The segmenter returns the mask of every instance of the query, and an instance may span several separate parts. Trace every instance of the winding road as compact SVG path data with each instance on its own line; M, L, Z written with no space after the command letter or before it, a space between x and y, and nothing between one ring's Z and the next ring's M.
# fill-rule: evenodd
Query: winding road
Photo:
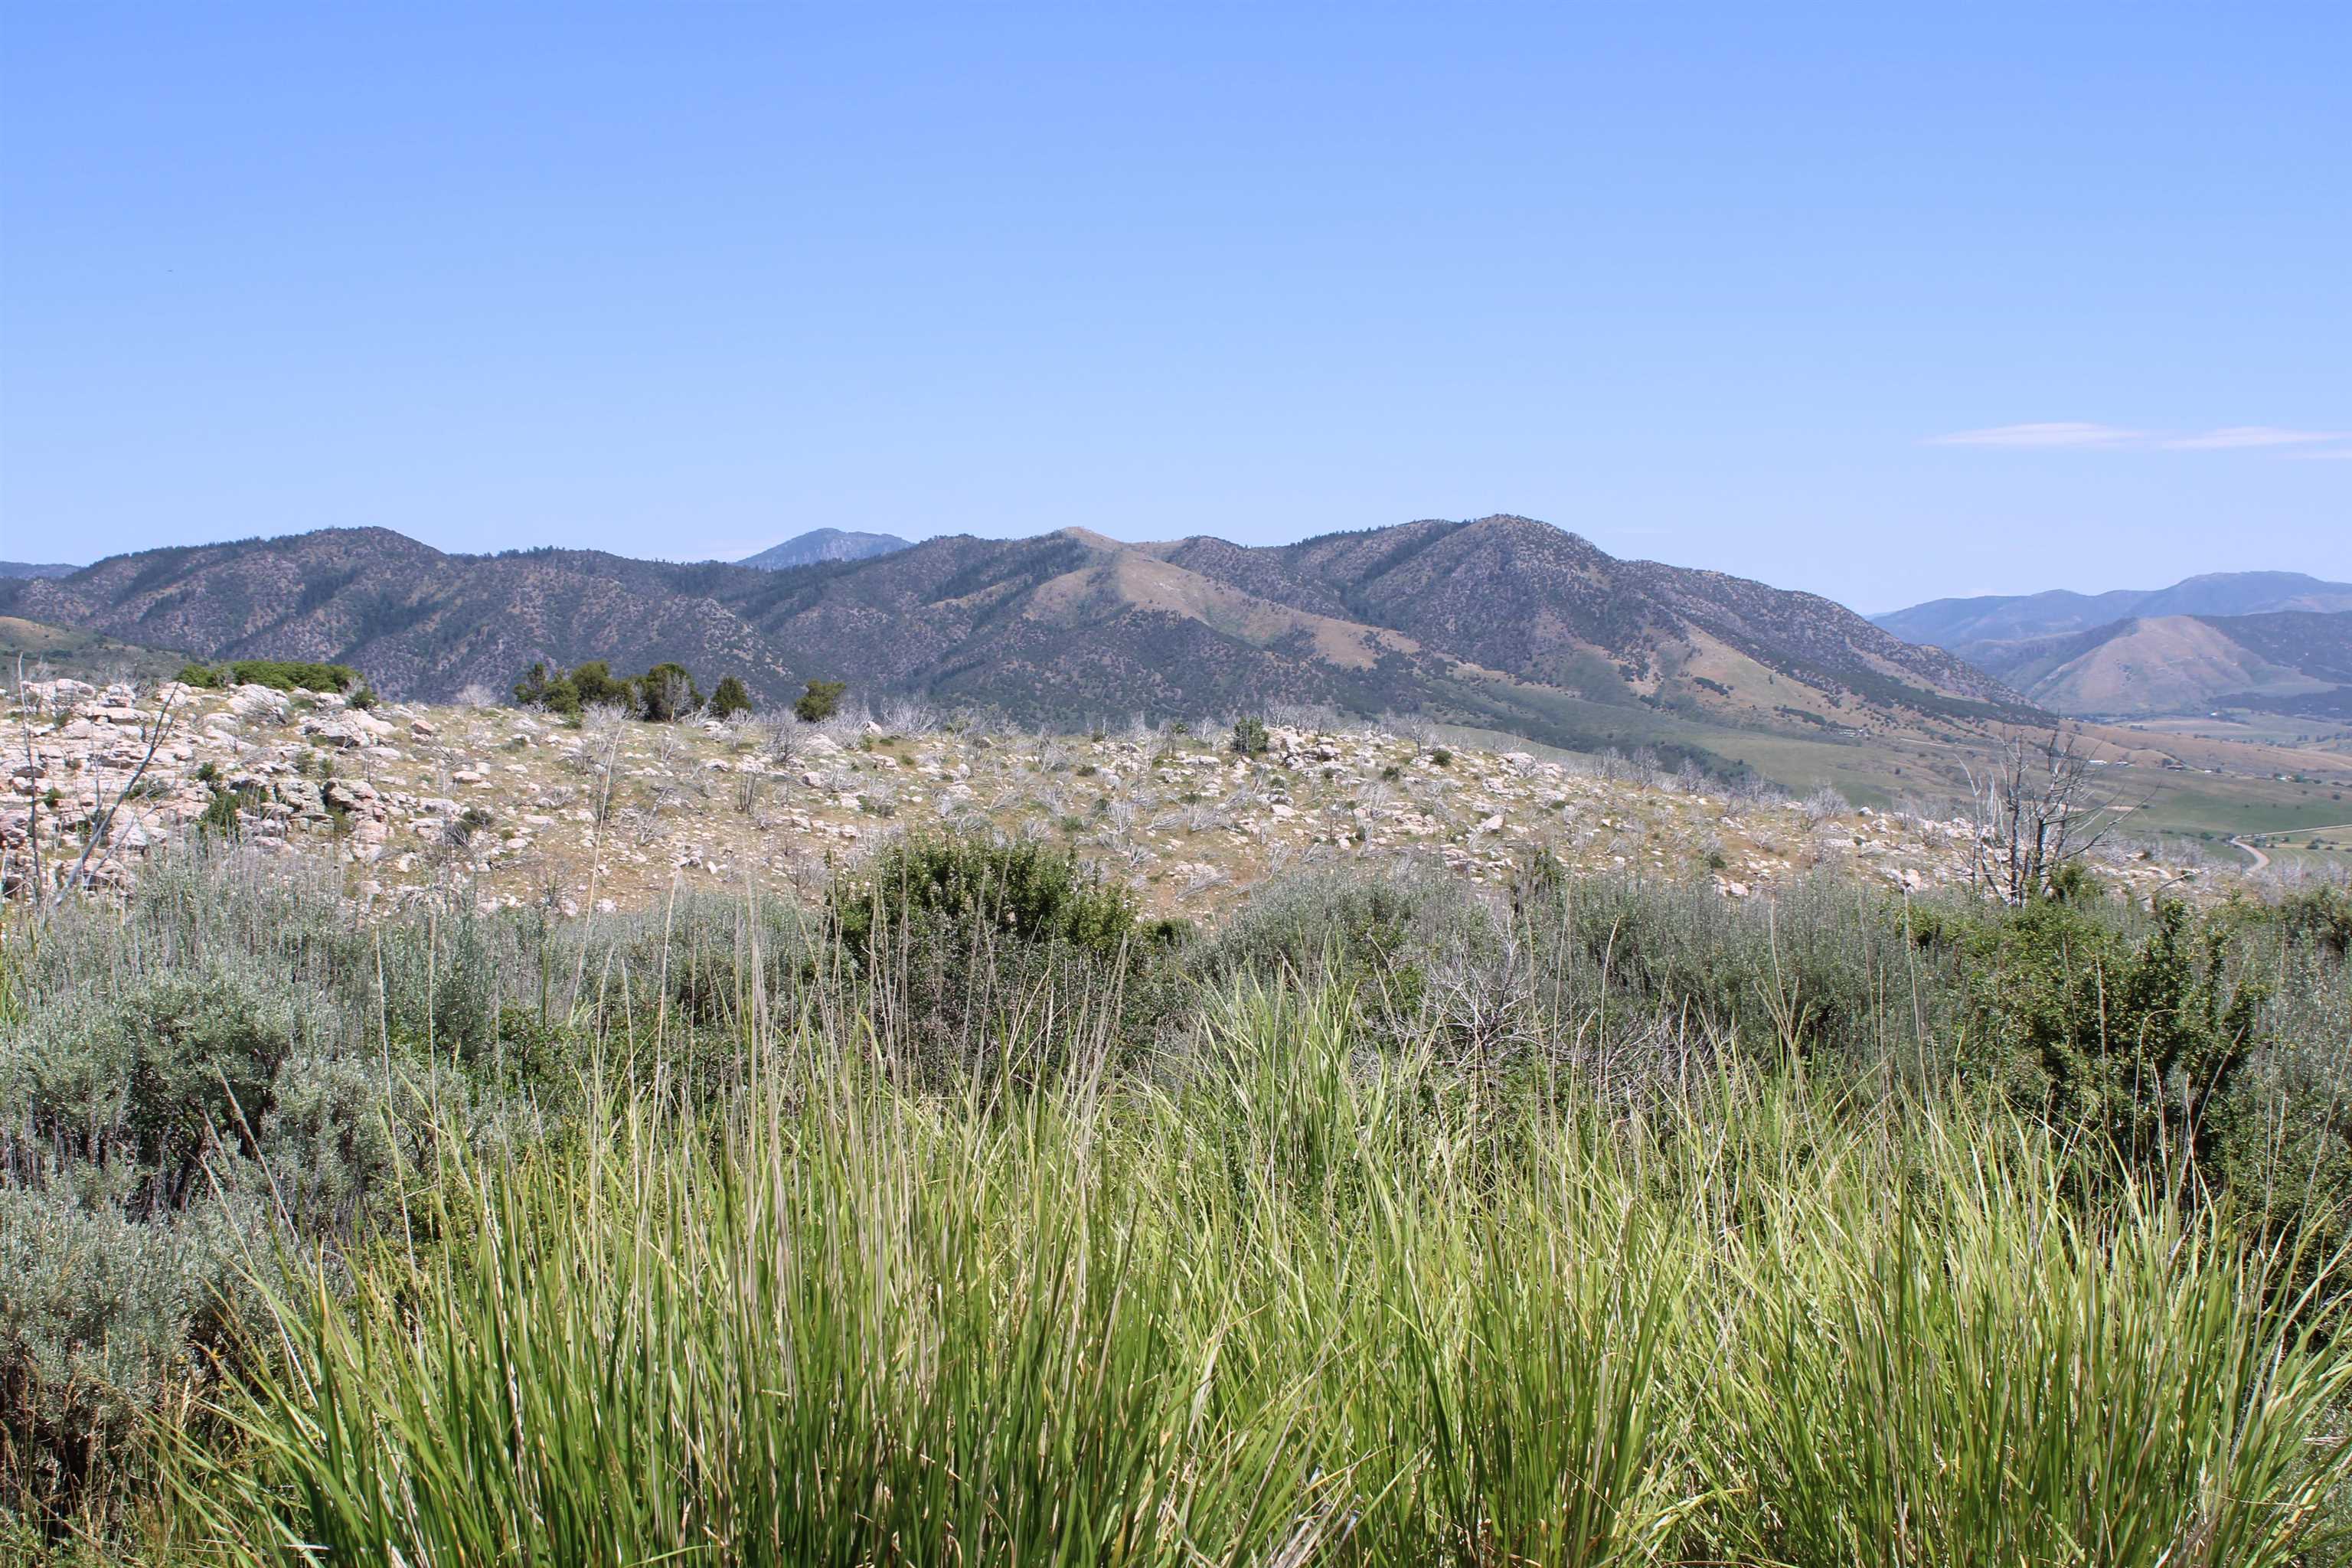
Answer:
M2241 837L2234 837L2227 841L2252 857L2253 865L2248 869L2258 872L2271 863L2271 858ZM2292 830L2295 834L2322 834L2352 831L2352 822L2309 828L2297 827Z

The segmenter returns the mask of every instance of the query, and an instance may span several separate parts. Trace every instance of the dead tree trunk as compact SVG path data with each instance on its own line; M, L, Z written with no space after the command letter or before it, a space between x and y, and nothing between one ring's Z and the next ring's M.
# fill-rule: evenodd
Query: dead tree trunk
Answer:
M2060 867L2087 856L2111 833L2126 809L2116 792L2103 785L2092 760L2074 736L2055 729L2042 736L2011 735L1986 767L1969 771L1976 830L1976 870L1979 882L2013 905L2042 897Z

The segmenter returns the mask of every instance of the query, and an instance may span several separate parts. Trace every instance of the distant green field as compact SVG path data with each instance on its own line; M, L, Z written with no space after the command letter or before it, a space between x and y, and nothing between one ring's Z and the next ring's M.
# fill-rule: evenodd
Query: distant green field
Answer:
M2321 848L2308 848L2304 839L2261 841L2263 851L2270 858L2273 868L2281 870L2298 869L2308 872L2340 873L2352 870L2352 833L2332 837L2323 834Z
M2352 792L2334 786L2293 784L2275 780L2188 774L2156 774L2155 797L2143 816L2167 831L2211 833L2219 837L2307 831L2352 821Z
M2292 746L2341 747L2352 740L2352 726L2316 718L2263 713L2251 710L2231 710L2221 719L2160 719L2134 721L2123 727L2155 736L2176 735L2205 739Z
M1697 754L1715 766L1745 765L1796 795L1828 784L1857 805L1884 808L1909 800L1956 811L1969 794L1969 750L1962 745L1912 739L1857 740L1764 732L1703 724L1643 709L1545 695L1540 698L1554 735L1576 737L1560 744L1569 752L1590 755L1612 746L1629 753L1647 745L1670 757L1678 752ZM2113 772L2103 783L2123 800L2137 803L2126 828L2135 839L2173 835L2208 839L2224 855L2231 837L2274 836L2266 850L2276 863L2352 864L2352 829L2333 835L2321 831L2322 847L2310 849L2304 836L2352 822L2352 784L2295 783L2263 776L2188 773L2141 767ZM1458 731L1466 740L1502 750L1528 743L1500 727L1477 726Z
M1927 741L1874 740L1781 733L1709 724L1633 704L1601 703L1541 689L1512 688L1505 697L1466 684L1457 691L1465 718L1460 731L1502 749L1526 745L1528 737L1570 752L1591 755L1613 748L1628 754L1649 747L1669 764L1689 755L1717 773L1745 766L1799 795L1826 784L1859 805L1887 806L1907 797L1957 801L1968 789L1962 752ZM1483 723L1467 717L1484 708Z

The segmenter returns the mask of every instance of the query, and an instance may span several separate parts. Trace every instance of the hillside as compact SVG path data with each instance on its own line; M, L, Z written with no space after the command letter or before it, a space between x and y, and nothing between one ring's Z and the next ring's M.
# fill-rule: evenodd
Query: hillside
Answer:
M1731 730L1843 736L1925 733L2025 710L2016 692L1941 650L1909 645L1830 601L1717 574L1612 558L1578 536L1522 517L1433 521L1255 549L1206 537L1132 546L1077 529L1015 542L940 537L884 555L771 571L735 563L669 564L553 549L483 557L447 555L385 530L340 531L118 556L65 579L0 584L0 610L216 657L285 657L356 664L391 698L445 699L473 683L500 691L530 663L606 658L622 669L675 658L709 678L734 673L772 701L812 678L844 678L872 694L913 693L996 708L1024 721L1069 723L1104 715L1221 713L1282 700L1326 703L1356 714L1410 710L1571 746L1597 746L1643 713Z
M8 690L0 720L30 727L28 771L0 802L0 865L30 875L36 847L51 875L71 862L104 805L139 775L142 784L110 824L100 875L118 883L205 815L229 813L267 853L310 847L347 867L361 899L395 906L463 887L482 908L521 906L550 892L565 910L656 907L673 887L822 886L835 862L923 824L1065 844L1118 868L1152 910L1200 918L1285 864L1411 860L1498 886L1529 850L1546 849L1572 869L1700 881L1737 900L1832 868L1902 889L1969 886L1973 868L1971 831L1958 819L1856 809L1826 793L1801 805L1769 791L1738 791L1643 765L1439 743L1423 725L1268 726L1264 752L1244 755L1220 726L1128 722L1089 736L1060 736L1007 725L947 731L925 705L904 700L812 725L791 717L652 725L594 713L574 727L513 708L385 704L360 711L331 693L88 686L52 679ZM2122 885L2160 887L2196 868L2117 850L2103 871ZM161 720L169 726L151 762L146 742Z
M2147 716L2236 709L2316 717L2352 717L2352 614L2291 611L2251 616L2179 616L2129 619L2066 637L2030 640L1986 651L1986 665L2046 709L2072 715Z
M37 563L16 562L0 562L0 579L30 578L51 578L67 576L81 568L65 563Z
M185 654L122 642L104 635L41 624L9 616L0 616L0 677L13 681L20 662L27 679L43 680L61 677L105 685L118 681L153 682L172 678L186 661Z
M1946 654L1909 647L1831 601L1719 574L1612 558L1579 536L1522 517L1498 516L1466 523L1428 521L1246 552L1210 539L1145 548L1214 579L1282 604L1394 629L1481 668L1597 700L1637 700L1734 719L1785 718L1801 705L1797 692L1776 690L1784 679L1853 720L1885 719L1890 710L1956 715L2014 703L2014 694Z
M778 570L825 563L865 559L908 548L910 542L895 535L822 528L796 536L741 560L739 564L770 570Z
M666 657L734 670L779 690L788 677L758 637L708 595L713 579L765 582L770 574L735 566L641 562L596 552L546 550L479 557L448 555L385 529L359 529L155 551L110 558L65 579L0 584L0 611L188 651L203 658L268 657L340 661L358 665L387 695L448 696L475 682L500 690L534 658L605 657L634 668Z
M1870 617L1874 624L1909 642L1937 646L1991 669L1998 647L2109 626L2126 620L2187 616L2231 616L2285 611L2326 612L2352 610L2352 586L2285 571L2200 574L2158 590L2116 590L2090 595L2060 590L2031 595L1942 599Z

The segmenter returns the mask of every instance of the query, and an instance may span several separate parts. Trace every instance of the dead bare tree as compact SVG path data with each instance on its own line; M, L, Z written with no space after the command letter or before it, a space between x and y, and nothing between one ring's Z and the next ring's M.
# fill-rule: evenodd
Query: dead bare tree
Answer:
M761 750L768 763L778 767L789 767L799 762L805 753L811 727L786 706L761 715Z
M1416 756L1436 745L1437 727L1427 716L1420 713L1391 713L1382 716L1381 726L1397 738L1409 742L1413 746Z
M120 807L137 792L162 743L173 729L175 698L162 704L155 720L144 726L146 747L126 782L119 788L110 803L105 799L102 783L94 786L92 820L82 851L73 868L57 892L56 902L61 903L68 893L84 886L84 878L93 853L105 842Z
M31 862L30 893L37 904L42 896L45 886L39 839L41 794L37 784L43 773L33 742L30 721L30 698L26 689L24 655L17 656L16 698L25 753L27 782L33 785L26 826L26 842Z
M2010 904L2022 904L2043 895L2062 866L2083 859L2103 842L2134 805L2106 784L2076 736L2054 728L2044 735L2012 734L1985 764L1967 768L1975 837L1975 875L1980 887L1988 887Z
M692 717L698 710L699 698L688 675L677 668L658 666L646 678L645 696L645 716L674 721Z
M734 774L732 796L734 808L739 815L751 816L758 809L766 775L759 772L745 769Z

